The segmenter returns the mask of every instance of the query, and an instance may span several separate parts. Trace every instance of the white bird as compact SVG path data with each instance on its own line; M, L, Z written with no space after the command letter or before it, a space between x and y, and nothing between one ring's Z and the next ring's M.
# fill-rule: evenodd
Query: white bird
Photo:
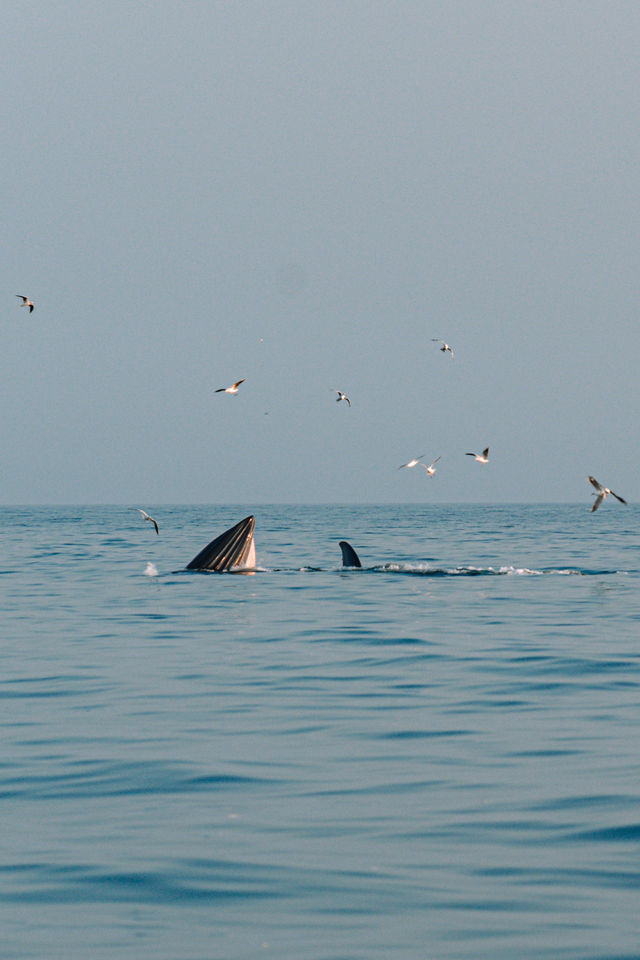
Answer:
M436 472L435 465L441 458L439 455L432 463L428 466L421 462L421 464L425 469L427 473L428 477L433 477Z
M152 523L156 532L159 536L159 529L157 521L145 511L139 508L136 508L140 513L145 521L148 521Z
M438 338L432 338L432 342L438 342L443 345L439 349L443 352L447 352L447 351L451 353L452 359L454 358L454 351L452 347L443 340Z
M485 465L489 460L488 456L489 450L489 446L483 450L482 454L477 455L473 453L467 453L464 455L472 456L477 461Z
M421 462L421 458L425 455L423 454L412 459L408 462L404 464L400 465L398 469L409 468L409 469L414 467Z
M34 304L27 296L21 295L15 295L19 298L23 300L23 303L19 306L24 307L28 307L30 314L34 309Z
M238 380L229 387L225 388L219 388L214 391L217 392L224 392L228 393L232 395L236 395L238 391L238 387L244 382L245 382L246 378Z
M606 497L610 494L620 502L626 505L627 501L618 495L609 488L603 486L592 476L588 476L588 480L595 488L597 492L594 496L596 497L590 512L595 512Z
M351 402L349 398L341 391L336 389L335 392L338 393L338 398L337 396L336 402L339 402L343 400L346 401L349 407L351 406Z

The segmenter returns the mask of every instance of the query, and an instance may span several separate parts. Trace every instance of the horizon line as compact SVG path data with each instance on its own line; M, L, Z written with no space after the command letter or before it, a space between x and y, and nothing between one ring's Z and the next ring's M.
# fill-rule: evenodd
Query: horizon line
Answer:
M0 509L66 507L70 508L87 507L113 507L129 509L135 509L134 503L143 502L152 507L190 507L225 508L229 507L247 509L279 507L413 507L419 506L434 507L461 506L583 506L590 502L585 500L541 500L537 501L505 500L496 501L484 500L467 500L431 502L420 500L392 501L266 501L262 502L234 501L200 501L129 500L125 501L60 501L0 503Z

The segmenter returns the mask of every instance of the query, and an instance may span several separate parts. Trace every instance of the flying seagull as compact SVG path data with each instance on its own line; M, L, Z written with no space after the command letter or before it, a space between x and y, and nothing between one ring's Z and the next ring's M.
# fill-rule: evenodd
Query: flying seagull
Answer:
M466 453L465 455L471 456L475 458L475 460L485 465L489 460L488 456L489 450L489 446L483 450L482 454L477 455L473 453Z
M341 402L339 401L345 400L350 408L351 402L349 398L341 391L336 389L335 391L338 395L336 402Z
M439 349L443 352L447 352L447 351L451 353L452 359L454 358L454 351L452 347L443 340L438 338L432 338L432 342L438 342L443 345Z
M433 477L436 471L435 469L435 465L441 458L439 455L428 467L424 463L420 463L425 469L427 473L428 477Z
M34 304L27 296L21 295L15 295L19 298L23 300L23 303L19 306L24 307L28 307L30 314L34 309Z
M595 512L606 497L610 494L623 504L627 504L627 501L622 498L609 488L603 486L592 476L588 476L588 481L596 488L597 493L593 495L596 497L590 512Z
M139 508L136 508L141 515L144 520L152 523L155 529L157 535L159 535L159 529L157 521L151 516L143 510Z
M219 388L214 391L217 392L224 392L228 393L232 395L236 395L238 391L238 388L241 383L245 382L246 378L238 380L229 387L225 388Z
M424 457L424 454L416 457L412 459L408 462L404 464L400 465L398 469L409 468L409 469L414 467L421 462L422 457Z

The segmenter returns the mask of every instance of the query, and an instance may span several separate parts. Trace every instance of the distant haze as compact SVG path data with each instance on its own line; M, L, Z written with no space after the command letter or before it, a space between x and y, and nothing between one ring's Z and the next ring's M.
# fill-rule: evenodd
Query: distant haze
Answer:
M3 273L0 366L2 452L0 503L123 502L147 507L160 502L302 502L591 501L590 473L631 501L639 497L637 400L640 353L639 293L640 5L627 2L325 2L90 3L28 0L3 12L4 57ZM397 467L423 451L427 464L441 454L436 476ZM245 377L236 397L213 392ZM486 466L464 455L490 446ZM455 348L454 360L430 338L440 336ZM21 309L17 293L32 298L36 310ZM353 403L335 403L340 388Z

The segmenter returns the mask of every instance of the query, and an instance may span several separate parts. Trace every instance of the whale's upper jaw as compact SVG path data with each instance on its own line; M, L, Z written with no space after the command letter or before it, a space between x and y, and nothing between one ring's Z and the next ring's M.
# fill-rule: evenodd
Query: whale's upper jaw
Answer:
M186 570L202 570L222 572L234 569L250 569L255 568L255 551L254 538L255 520L254 516L248 516L210 542L187 566Z

